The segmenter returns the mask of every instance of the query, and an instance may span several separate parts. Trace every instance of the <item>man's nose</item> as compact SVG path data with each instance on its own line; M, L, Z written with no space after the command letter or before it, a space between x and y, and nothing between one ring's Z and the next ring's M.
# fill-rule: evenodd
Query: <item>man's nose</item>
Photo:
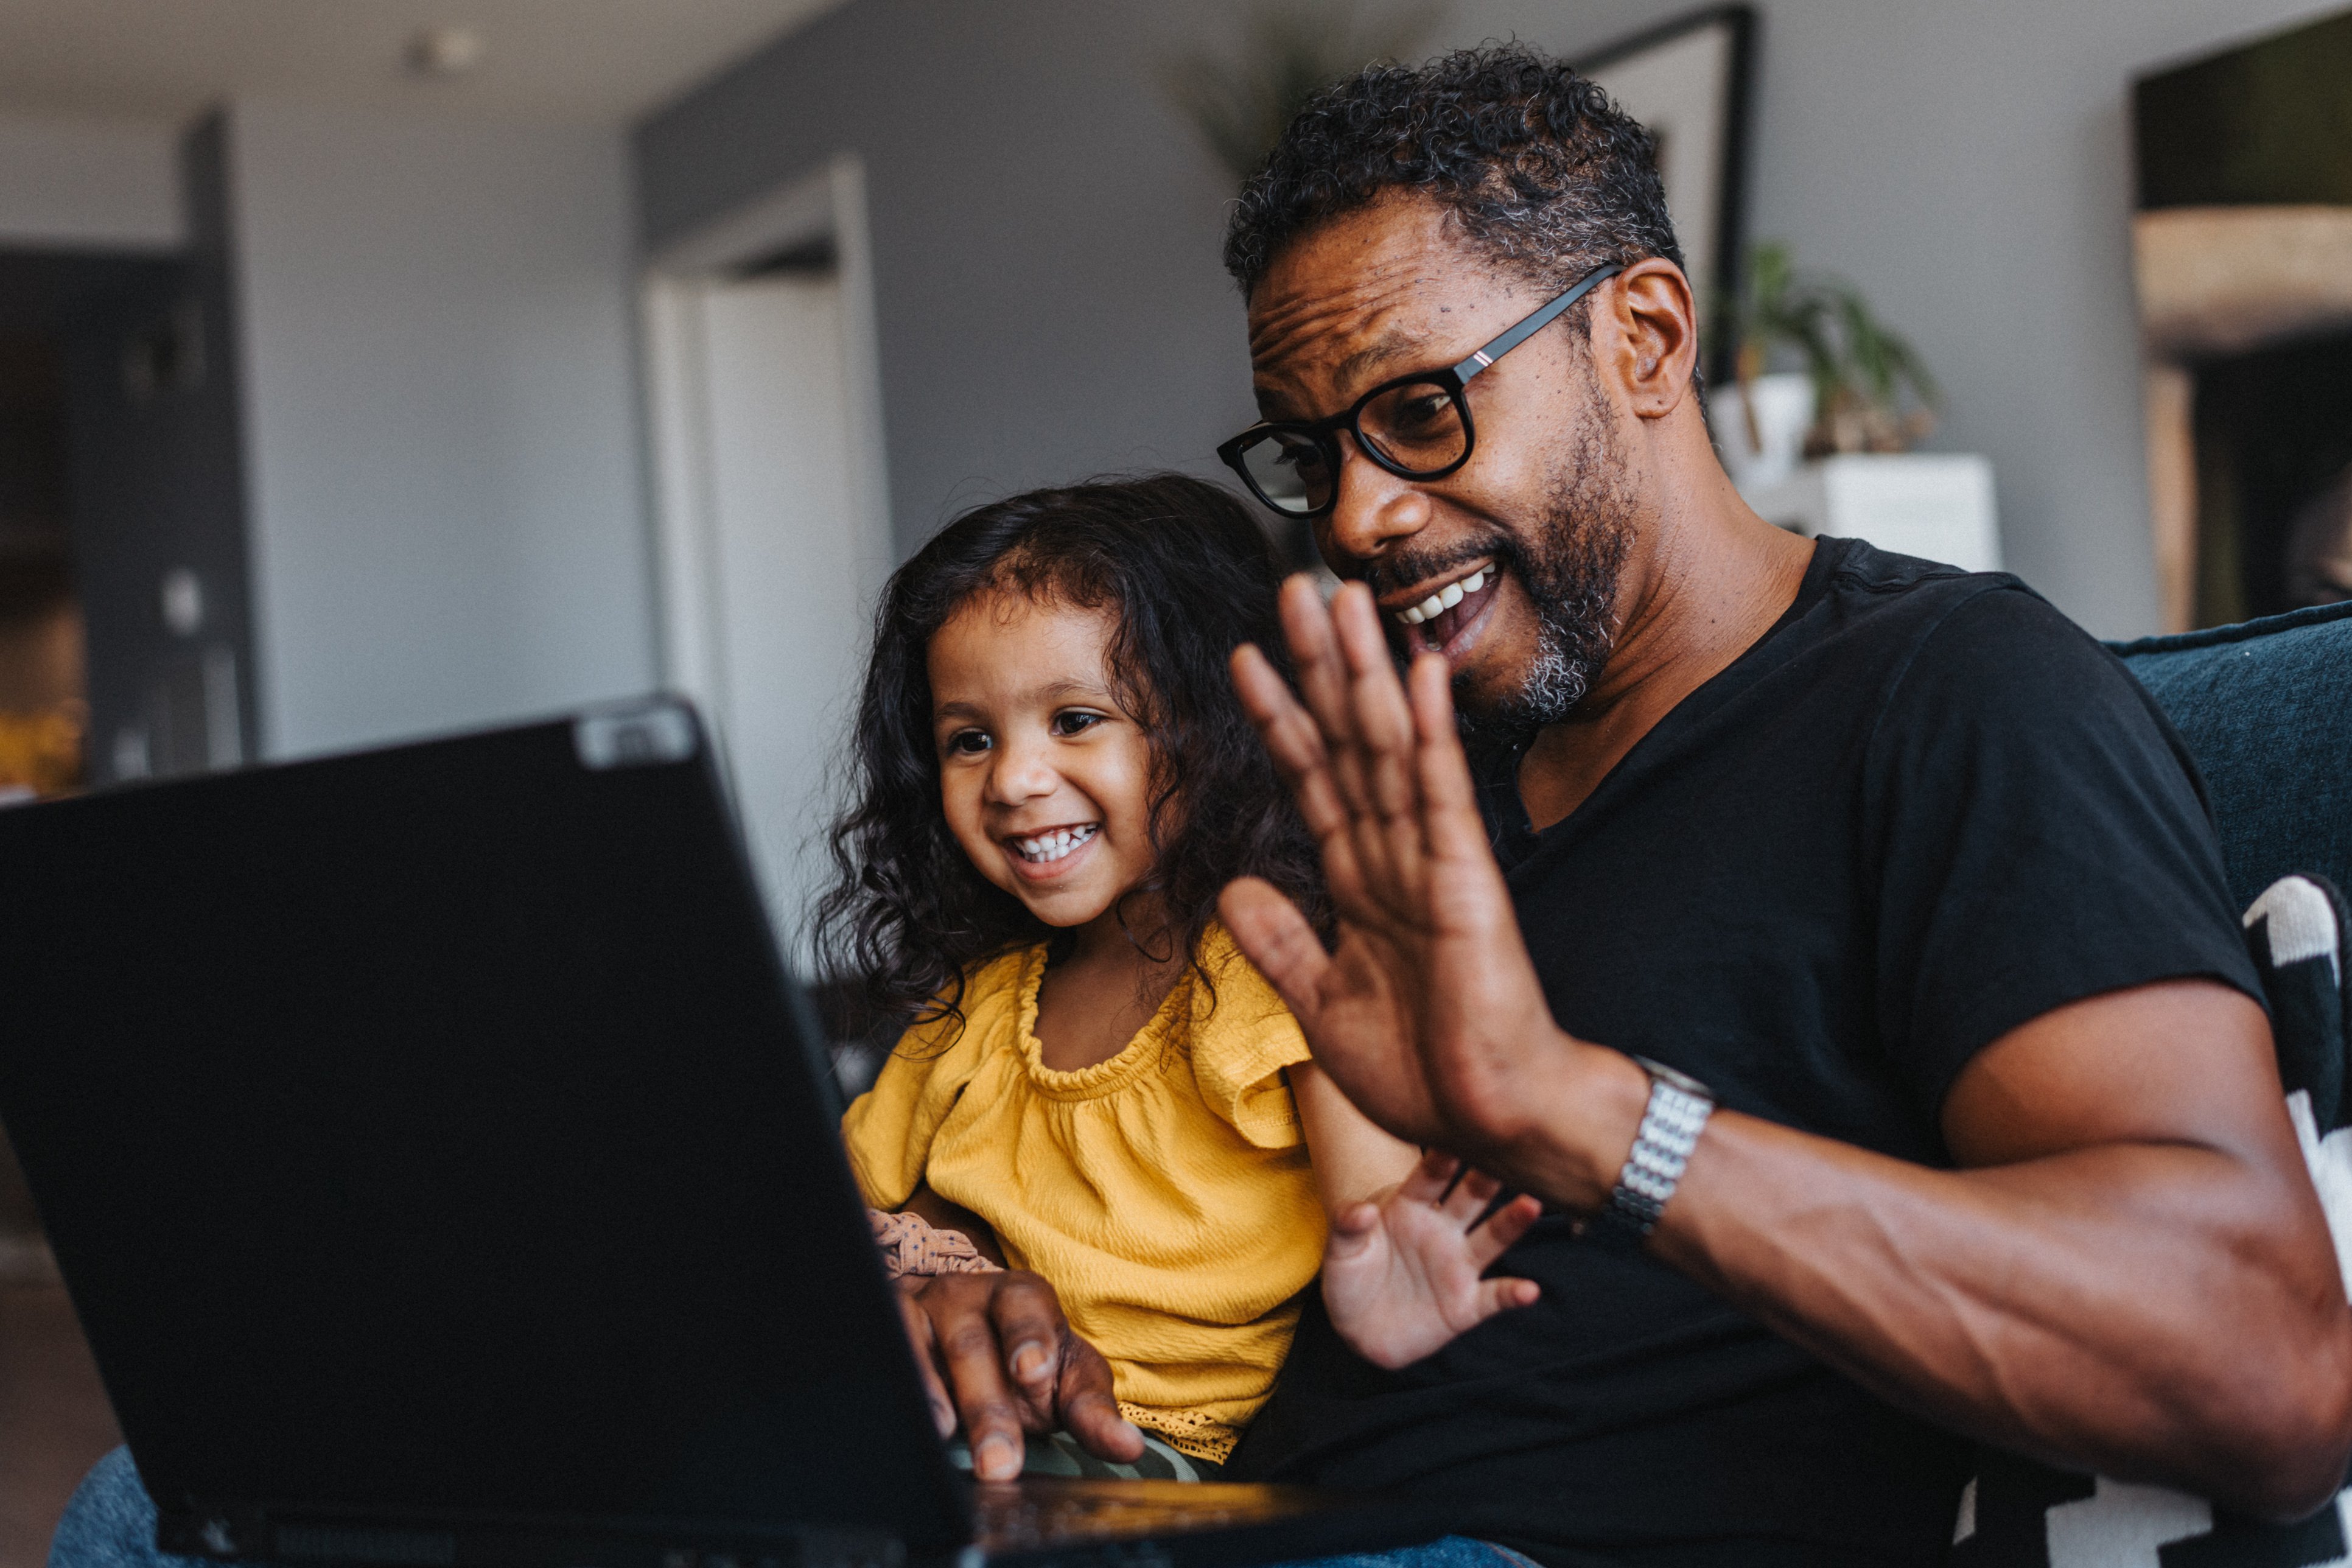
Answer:
M1378 560L1396 540L1412 536L1426 526L1432 512L1426 496L1409 481L1391 474L1349 446L1340 462L1335 504L1318 528L1318 543L1328 563L1343 577L1350 574L1345 568Z

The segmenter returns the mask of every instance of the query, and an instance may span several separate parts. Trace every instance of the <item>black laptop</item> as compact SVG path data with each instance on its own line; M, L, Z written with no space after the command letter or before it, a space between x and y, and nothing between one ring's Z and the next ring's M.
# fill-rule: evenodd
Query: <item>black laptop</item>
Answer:
M836 1132L840 1103L806 1005L785 975L695 713L666 699L521 728L0 809L0 1105L170 1552L222 1558L489 1568L845 1568L1015 1561L1209 1567L1376 1549L1433 1539L1444 1522L1391 1502L1259 1486L1040 1479L975 1487L939 1442Z

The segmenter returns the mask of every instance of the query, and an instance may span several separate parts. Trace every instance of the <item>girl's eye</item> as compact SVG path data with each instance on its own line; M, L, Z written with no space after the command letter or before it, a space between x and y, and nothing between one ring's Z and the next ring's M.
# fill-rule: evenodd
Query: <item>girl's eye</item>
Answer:
M966 729L955 732L947 738L943 748L950 755L970 755L983 752L990 749L990 739L985 732L975 729Z
M1055 715L1050 726L1050 731L1057 737L1067 738L1082 733L1103 721L1103 715L1079 710L1066 710Z

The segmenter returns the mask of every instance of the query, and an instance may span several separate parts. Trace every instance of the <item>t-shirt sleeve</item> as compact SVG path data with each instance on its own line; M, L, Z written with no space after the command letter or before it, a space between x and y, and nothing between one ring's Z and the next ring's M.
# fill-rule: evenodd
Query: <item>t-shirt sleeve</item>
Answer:
M1927 1107L1935 1110L1973 1054L2015 1027L2057 1007L2103 993L2179 977L2210 977L2261 1000L2208 811L2185 748L2158 709L2119 660L2031 592L2013 587L1989 590L1958 605L1922 640L1895 680L1867 745L1864 820L1878 874L1879 1005L1884 1037Z
M843 1119L842 1132L854 1174L869 1207L895 1212L906 1204L925 1178L934 1138L980 1065L979 1031L949 1019L909 1028L884 1064L872 1088L851 1103Z
M1236 950L1218 954L1215 1007L1193 1026L1192 1068L1205 1105L1257 1149L1291 1149L1303 1143L1303 1132L1283 1068L1311 1059L1304 1034L1272 986Z

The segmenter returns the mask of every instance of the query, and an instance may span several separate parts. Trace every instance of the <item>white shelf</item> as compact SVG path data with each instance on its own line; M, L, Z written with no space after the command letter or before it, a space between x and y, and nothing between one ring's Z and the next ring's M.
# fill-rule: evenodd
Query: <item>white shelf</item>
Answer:
M1742 494L1764 520L1802 534L1861 538L1885 550L1978 571L2002 570L1990 463L1975 454L1841 455L1806 464L1785 480Z

